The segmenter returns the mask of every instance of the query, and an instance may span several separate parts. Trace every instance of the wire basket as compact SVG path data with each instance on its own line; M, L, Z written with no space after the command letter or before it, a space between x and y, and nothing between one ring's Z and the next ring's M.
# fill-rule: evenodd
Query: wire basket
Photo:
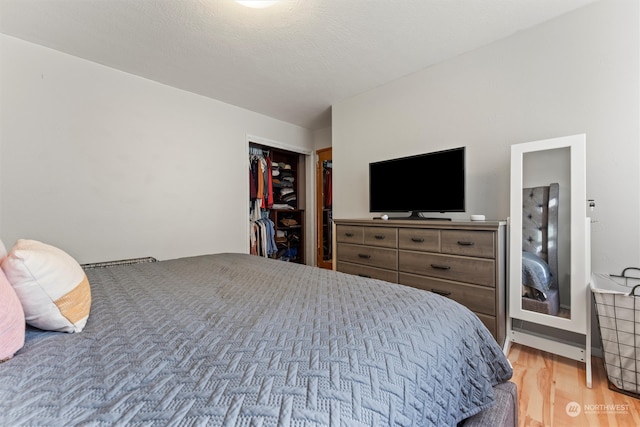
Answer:
M629 276L630 271L640 276L640 268L629 267L624 269L620 275L592 274L590 286L594 296L598 323L601 335L601 341L608 380L610 389L640 399L640 377L639 373L640 361L640 277Z

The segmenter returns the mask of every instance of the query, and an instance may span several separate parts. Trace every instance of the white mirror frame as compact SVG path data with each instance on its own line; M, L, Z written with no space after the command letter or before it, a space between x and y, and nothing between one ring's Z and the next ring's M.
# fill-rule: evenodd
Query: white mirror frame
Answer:
M511 145L510 225L509 240L510 253L509 260L509 286L507 330L507 339L504 347L507 354L510 342L517 342L577 360L584 361L587 365L587 386L591 387L591 371L590 367L591 347L590 317L591 309L591 297L588 285L590 277L590 240L589 236L590 222L586 215L586 134L576 135ZM570 303L571 313L569 319L522 309L521 290L522 250L523 164L523 154L564 148L570 149ZM585 335L585 347L576 350L575 346L512 330L512 319L517 319L579 334Z

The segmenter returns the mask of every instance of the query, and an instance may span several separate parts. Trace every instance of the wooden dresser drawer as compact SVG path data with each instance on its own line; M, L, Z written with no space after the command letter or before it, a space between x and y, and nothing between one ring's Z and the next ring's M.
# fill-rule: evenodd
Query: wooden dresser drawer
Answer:
M397 271L393 270L388 270L367 266L345 262L339 262L337 264L337 270L344 273L382 280L390 282L397 283L398 275Z
M494 239L494 233L490 231L447 230L442 230L441 235L441 252L451 254L488 258L495 258Z
M433 292L446 296L465 306L475 312L495 316L495 289L490 287L472 285L448 281L424 276L420 276L406 273L399 273L398 283Z
M488 286L495 286L495 260L472 258L401 250L399 253L399 270L402 272L425 275L440 278Z
M496 317L495 316L491 316L480 313L475 313L477 316L494 337L498 337L498 330L497 326Z
M440 230L419 229L403 228L399 230L398 247L401 249L406 249L419 251L440 252Z
M373 227L364 227L364 244L369 245L382 247L397 248L398 232L397 228Z
M356 245L344 243L340 243L337 247L337 258L338 262L343 261L372 266L380 268L393 269L397 270L398 265L397 258L397 250L388 248L379 248L367 246Z
M336 242L345 242L349 243L362 244L364 241L364 227L360 226L342 225L336 225Z

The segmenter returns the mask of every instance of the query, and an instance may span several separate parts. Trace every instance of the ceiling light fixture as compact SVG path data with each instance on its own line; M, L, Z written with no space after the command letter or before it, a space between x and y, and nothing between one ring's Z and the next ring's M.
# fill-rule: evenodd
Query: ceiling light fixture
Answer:
M273 4L277 3L278 0L236 0L236 2L244 6L254 8L266 8L273 5Z

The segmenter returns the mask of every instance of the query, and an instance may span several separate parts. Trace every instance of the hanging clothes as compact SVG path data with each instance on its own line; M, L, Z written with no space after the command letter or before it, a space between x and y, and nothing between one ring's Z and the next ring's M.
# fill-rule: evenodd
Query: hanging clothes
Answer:
M277 252L277 248L275 240L275 227L273 222L268 218L261 218L250 223L250 254L266 257L269 257Z
M257 233L258 227L255 223L251 223L250 226L250 254L253 255L258 255L257 238Z
M250 195L251 202L257 198L257 163L250 157L249 166L249 173Z
M254 202L255 200L259 201L258 205L261 210L271 208L274 202L273 191L272 164L269 156L269 152L258 148L250 147L250 156L249 160L250 166L249 178L250 194L250 201ZM256 212L255 219L260 218L262 213ZM249 209L254 210L254 205L252 202Z
M273 188L272 160L267 156L267 173L268 177L267 182L267 199L266 208L271 209L274 203Z
M267 257L272 255L277 252L275 240L275 227L273 223L269 218L269 214L268 209L272 208L274 204L272 169L273 165L269 155L269 151L254 147L250 147L249 153L250 155L249 162L250 208L250 254Z
M330 208L332 205L332 167L325 167L324 172L324 208Z
M264 199L264 177L263 158L258 158L257 161L257 198L261 200L260 205L263 209L264 205L263 197Z

